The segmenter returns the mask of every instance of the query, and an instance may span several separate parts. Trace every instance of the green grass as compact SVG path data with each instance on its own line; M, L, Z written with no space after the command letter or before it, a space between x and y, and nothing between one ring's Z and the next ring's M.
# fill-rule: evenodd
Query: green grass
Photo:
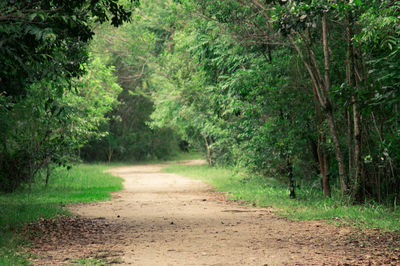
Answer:
M244 201L260 207L270 206L278 210L279 214L294 220L326 220L338 224L347 224L363 228L378 228L385 232L400 232L400 215L399 211L393 211L381 205L376 204L356 205L350 205L339 198L338 192L334 192L332 198L325 199L322 195L322 191L318 189L304 186L297 189L297 199L290 199L287 187L274 179L258 176L251 176L225 168L212 168L207 165L198 165L194 166L173 164L165 167L162 171L178 174L195 179L204 181L215 187L216 191L228 192L230 199Z
M111 198L110 192L118 191L122 189L122 179L103 172L105 170L114 167L129 165L148 164L165 163L165 160L154 160L143 162L121 162L108 164L104 163L100 163L82 164L74 167L70 170L63 168L58 168L53 171L48 187L44 187L44 182L39 178L31 192L26 187L14 193L0 194L0 265L28 265L30 254L25 252L23 249L27 244L22 241L16 232L22 225L36 220L40 218L51 218L61 215L69 215L68 211L63 208L64 204L100 201L107 200ZM173 162L183 160L198 159L202 158L201 153L178 153L168 161ZM81 264L98 265L98 262L90 261L80 261Z
M0 265L15 265L28 264L28 260L29 254L22 252L19 248L22 243L15 232L23 224L35 221L39 218L50 218L69 213L62 208L65 204L82 202L103 201L111 198L110 193L122 189L122 179L103 172L111 166L104 164L82 164L71 169L59 168L55 169L49 183L48 187L44 186L43 182L38 182L33 187L32 191L25 189L12 193L4 194L0 194Z

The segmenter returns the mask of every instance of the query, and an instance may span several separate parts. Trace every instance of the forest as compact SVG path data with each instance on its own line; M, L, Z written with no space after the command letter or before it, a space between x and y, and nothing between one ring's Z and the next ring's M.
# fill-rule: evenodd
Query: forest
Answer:
M150 253L153 265L226 265L330 264L337 265L398 264L400 260L400 212L400 1L389 0L39 0L2 0L0 4L0 265L51 264L106 265L129 262L148 265Z
M326 0L316 1L266 0L166 0L130 1L126 0L80 1L25 1L1 1L0 7L0 190L7 193L30 186L35 182L48 182L57 166L70 167L81 161L138 161L167 158L182 150L202 151L210 166L234 167L253 175L272 177L288 185L288 196L296 198L296 189L306 186L316 186L325 197L340 197L344 204L376 202L396 208L400 193L400 112L400 2L388 0L346 1Z

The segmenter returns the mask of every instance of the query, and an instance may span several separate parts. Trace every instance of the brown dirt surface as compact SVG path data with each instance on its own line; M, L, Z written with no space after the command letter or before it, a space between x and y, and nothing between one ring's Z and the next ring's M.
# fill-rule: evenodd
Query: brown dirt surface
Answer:
M70 210L80 216L72 217L61 217L49 220L43 219L26 227L30 231L29 238L33 241L32 252L39 255L34 261L35 265L75 264L82 258L86 262L109 264L138 265L326 265L400 265L399 236L394 234L381 234L372 230L368 232L362 232L346 227L336 227L321 221L292 221L276 216L272 208L256 208L238 202L228 201L223 194L214 192L207 184L172 174L159 172L164 165L141 165L115 168L110 172L125 179L124 190L114 193L111 201L69 206ZM203 163L198 160L184 163Z

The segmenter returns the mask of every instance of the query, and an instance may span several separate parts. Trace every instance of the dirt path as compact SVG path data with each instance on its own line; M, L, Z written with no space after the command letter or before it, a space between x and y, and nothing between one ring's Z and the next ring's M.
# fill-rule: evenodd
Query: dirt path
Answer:
M368 264L368 262L397 263L392 252L377 239L362 241L347 228L338 228L322 222L293 222L275 216L269 208L256 208L225 200L222 194L213 192L209 186L201 182L188 179L174 174L160 173L161 165L144 165L111 169L112 174L125 178L124 190L114 194L113 201L75 205L70 208L72 212L79 214L83 218L75 218L73 222L78 223L75 227L91 225L78 236L73 233L67 238L59 236L37 245L37 251L41 257L35 263L40 264L57 264L74 262L78 258L94 258L113 263L140 265L225 265L340 264ZM200 161L191 161L188 163L200 163ZM65 224L71 225L71 220Z

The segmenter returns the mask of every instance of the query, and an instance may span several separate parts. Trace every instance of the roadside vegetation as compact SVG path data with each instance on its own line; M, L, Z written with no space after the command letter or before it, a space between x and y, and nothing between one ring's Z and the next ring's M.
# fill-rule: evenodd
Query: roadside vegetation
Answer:
M228 199L242 201L246 204L251 204L258 207L274 207L279 215L295 220L324 220L339 225L347 225L354 226L361 229L378 229L382 232L400 232L400 214L397 205L394 209L390 209L385 206L372 202L362 205L351 205L350 201L344 202L340 195L340 191L333 191L331 198L324 198L320 191L320 184L300 184L297 189L298 195L296 199L290 199L287 186L283 183L273 178L267 178L263 176L245 173L232 168L222 167L210 167L206 164L202 165L188 165L172 164L163 168L162 171L170 173L175 173L187 177L207 182L218 191L227 193Z
M110 193L122 189L122 179L103 172L111 165L103 164L81 164L69 170L65 168L56 168L53 173L54 173L47 186L42 182L36 182L31 189L27 188L22 188L12 193L0 194L0 265L16 265L28 263L29 254L25 253L23 248L30 244L20 238L19 232L22 226L27 223L33 222L40 218L45 218L49 219L62 215L70 215L70 213L64 208L66 204L107 200L111 198ZM37 178L44 177L44 175Z
M180 150L198 149L204 151L209 165L244 168L254 176L272 177L283 181L290 189L290 198L296 198L297 184L321 183L320 193L329 198L340 190L340 202L367 205L374 201L396 210L400 195L400 114L399 110L400 4L395 1L339 1L333 0L315 1L161 0L139 1L135 0L67 1L7 1L1 4L0 35L0 149L0 191L13 192L24 186L31 186L42 171L52 172L51 165L67 166L81 160L91 162L144 161L169 158Z
M147 163L147 164L165 163L165 160L153 160L144 162L90 163L76 165L71 168L63 167L55 167L46 185L46 179L47 171L43 171L39 173L31 188L27 185L21 187L17 190L11 193L0 193L0 265L16 265L29 264L29 259L31 255L25 248L29 246L29 242L25 241L21 236L21 229L25 224L37 221L42 218L47 219L51 219L61 215L72 215L65 207L68 204L94 202L107 200L111 199L111 192L115 192L122 189L122 178L114 176L104 171L113 167ZM202 153L175 153L168 162L172 162L202 158ZM75 262L85 264L82 260Z
M64 169L79 162L138 162L169 159L180 151L198 150L203 153L209 165L219 167L214 169L201 166L181 170L210 174L228 171L209 181L236 199L248 200L259 206L274 206L294 219L324 219L345 221L397 232L400 192L400 2L389 0L253 1L233 0L85 0L79 1L21 0L0 2L0 191L2 243L22 223L63 213L62 204L107 199L109 192L121 189L120 181L101 177L102 166L84 165L70 171ZM243 169L246 175L236 174L226 169Z

